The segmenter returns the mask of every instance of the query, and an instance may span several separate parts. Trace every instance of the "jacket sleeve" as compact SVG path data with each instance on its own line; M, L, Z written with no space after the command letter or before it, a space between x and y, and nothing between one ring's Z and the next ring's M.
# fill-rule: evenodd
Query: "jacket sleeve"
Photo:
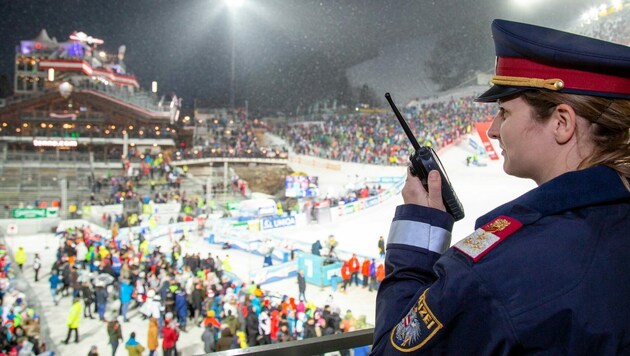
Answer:
M494 322L506 327L504 314L482 282L471 269L473 263L453 249L447 250L450 244L453 220L450 215L438 210L414 205L403 205L398 207L389 233L386 257L386 276L378 291L376 306L376 322L372 355L391 355L432 350L437 353L456 353L466 350L473 354L489 354L497 351L494 338L501 338L490 330L496 330Z

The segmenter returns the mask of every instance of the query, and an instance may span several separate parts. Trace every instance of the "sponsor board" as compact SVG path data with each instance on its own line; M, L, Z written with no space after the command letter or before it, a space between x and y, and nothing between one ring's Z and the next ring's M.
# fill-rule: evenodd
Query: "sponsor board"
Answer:
M261 230L266 230L279 228L296 225L296 220L294 216L285 216L287 217L282 217L264 218L260 220L260 226Z
M168 203L166 204L154 204L153 209L153 213L156 214L167 215L174 214L178 214L181 210L181 204L179 203Z
M12 212L13 218L20 219L43 218L47 217L46 216L46 208L15 208Z
M263 284L280 279L290 278L295 275L297 271L297 263L294 261L262 268L255 271L250 272L250 280L254 281L258 284Z

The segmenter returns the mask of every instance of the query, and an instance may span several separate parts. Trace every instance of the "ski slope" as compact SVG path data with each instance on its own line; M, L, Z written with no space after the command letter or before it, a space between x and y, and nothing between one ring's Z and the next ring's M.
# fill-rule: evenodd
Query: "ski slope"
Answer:
M455 224L452 243L455 243L473 232L476 218L499 205L515 198L535 187L534 181L516 178L506 175L502 168L503 160L487 162L487 166L466 166L466 156L474 153L465 139L460 144L447 148L439 153L441 161L458 196L464 207L466 217ZM356 213L336 219L332 222L323 224L313 224L303 227L274 230L274 235L311 243L318 239L323 243L332 233L339 243L339 251L355 252L361 255L377 257L377 240L380 235L387 236L396 206L403 203L401 195L397 195L378 205ZM310 165L291 163L292 169L319 177L320 189L323 193L327 191L342 191L344 184L357 175L369 177L381 175L405 177L406 167L385 167L346 163L341 163L341 171L335 171Z

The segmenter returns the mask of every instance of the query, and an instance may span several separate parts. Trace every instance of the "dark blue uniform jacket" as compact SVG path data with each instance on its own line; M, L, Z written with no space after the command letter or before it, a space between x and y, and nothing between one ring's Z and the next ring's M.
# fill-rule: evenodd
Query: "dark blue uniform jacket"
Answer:
M373 355L393 355L409 353L447 355L496 355L519 354L570 355L605 355L630 354L630 192L616 172L606 167L599 166L564 174L497 208L477 220L475 233L448 249L453 221L448 214L434 209L412 205L402 205L397 208L388 239L386 258L386 277L378 290Z

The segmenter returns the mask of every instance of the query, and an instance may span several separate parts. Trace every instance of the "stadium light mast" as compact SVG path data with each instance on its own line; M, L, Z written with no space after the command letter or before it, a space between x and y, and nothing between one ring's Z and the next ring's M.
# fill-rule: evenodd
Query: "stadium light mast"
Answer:
M231 57L230 80L230 109L234 110L235 106L235 49L236 27L236 14L243 5L245 0L224 0L224 2L227 6L229 10L231 17L231 24L232 28L231 35Z

